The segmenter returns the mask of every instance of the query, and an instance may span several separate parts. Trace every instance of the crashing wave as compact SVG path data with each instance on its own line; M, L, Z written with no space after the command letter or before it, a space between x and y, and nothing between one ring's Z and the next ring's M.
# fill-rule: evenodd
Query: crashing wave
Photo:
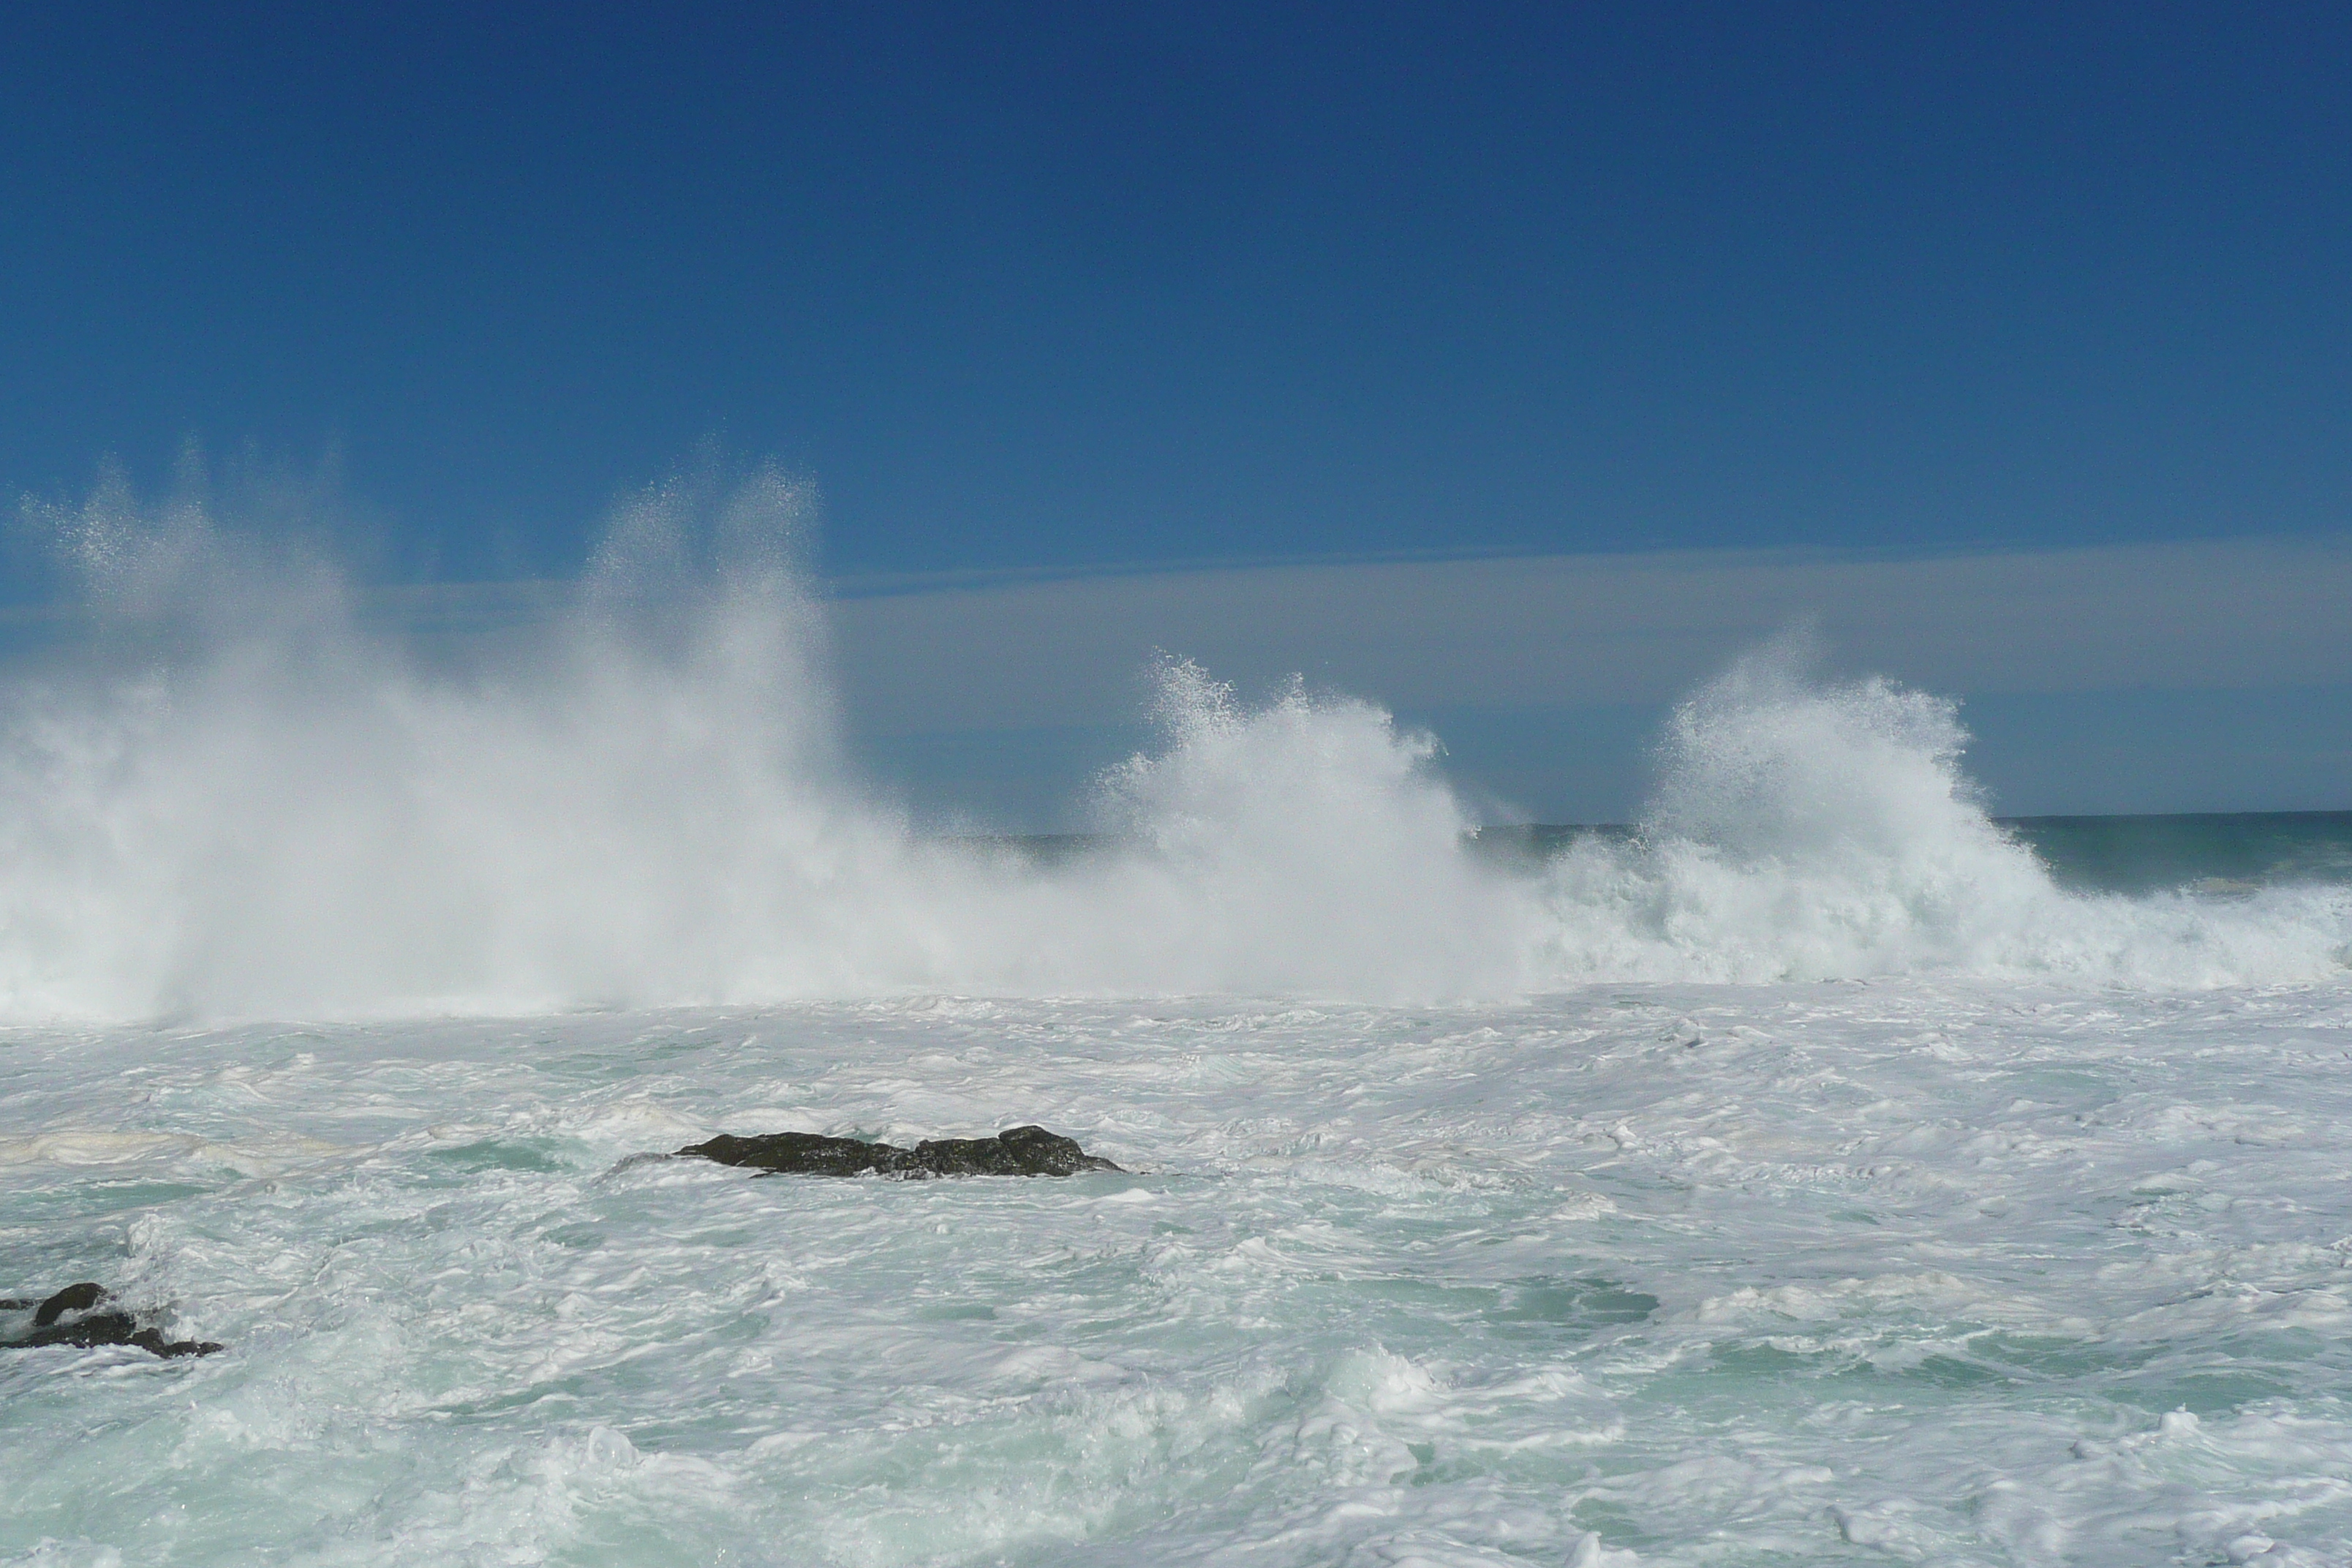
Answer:
M1240 992L1399 999L1515 994L1606 979L1783 980L1937 971L2167 984L2297 980L2340 973L2350 917L2341 891L2281 889L2234 900L2077 896L1989 817L1958 764L1965 738L1952 702L1876 680L1823 683L1786 647L1747 658L1675 711L1660 749L1660 785L1633 839L1581 839L1531 876L1465 850L1469 815L1437 767L1437 746L1369 701L1291 688L1254 707L1181 659L1160 672L1161 744L1100 781L1108 847L1048 866L924 839L859 783L838 739L823 608L798 563L807 491L765 470L732 491L679 482L624 507L585 579L558 613L458 660L372 624L341 575L319 562L259 550L190 502L142 510L116 485L47 521L79 572L100 631L75 662L16 673L0 691L0 1015L15 1018L537 1010L596 1003L648 1005L941 990L1017 994Z

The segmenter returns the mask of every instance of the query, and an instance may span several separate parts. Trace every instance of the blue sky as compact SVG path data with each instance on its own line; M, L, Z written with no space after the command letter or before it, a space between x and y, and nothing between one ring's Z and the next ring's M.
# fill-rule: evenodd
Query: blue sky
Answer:
M1091 568L1696 551L1979 558L2160 542L2340 539L2352 488L2352 21L2330 5L1202 6L12 7L0 34L0 488L46 496L81 489L108 452L156 488L184 440L303 468L328 454L387 574L477 581L571 574L613 497L675 469L705 437L813 477L825 496L822 568L861 592L942 573L1082 576ZM2248 741L2155 665L2063 696L1979 677L1979 764L2019 808L2351 803L2345 669L2255 664L2229 721L2263 710L2300 762L2148 791L2164 756ZM1568 698L1485 700L1501 666L1431 694L1391 693L1541 815L1619 813L1655 681ZM1024 818L1126 731L1098 704L1024 728L868 726L919 792L1005 768L1004 811ZM2063 762L2103 691L2144 717L2096 757ZM1559 782L1605 752L1620 782L1573 797ZM1903 671L1904 638L1889 633L1856 654ZM2003 703L2053 703L2000 743ZM1727 651L1696 631L1673 668Z

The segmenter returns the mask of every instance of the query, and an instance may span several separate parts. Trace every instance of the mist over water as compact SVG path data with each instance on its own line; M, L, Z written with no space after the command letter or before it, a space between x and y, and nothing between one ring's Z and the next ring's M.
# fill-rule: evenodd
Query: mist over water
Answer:
M14 1019L534 1011L947 991L997 994L1270 993L1382 1000L1503 995L1610 979L1819 979L1935 971L2168 984L2296 980L2340 973L2352 922L2341 889L2271 889L2245 897L2093 898L2066 892L1988 816L1959 767L1964 736L1951 702L1877 681L1822 682L1787 646L1751 655L1678 710L1659 746L1659 787L1633 842L1580 841L1541 869L1502 868L1464 848L1472 819L1442 773L1440 747L1369 701L1293 687L1252 705L1180 658L1160 670L1160 744L1101 779L1095 809L1118 846L1055 865L924 836L860 781L838 738L823 608L801 564L809 493L766 470L732 489L680 480L625 505L572 599L541 624L452 653L377 623L331 563L226 528L193 501L141 509L117 484L43 520L74 573L98 630L70 656L17 669L0 689L0 1016Z

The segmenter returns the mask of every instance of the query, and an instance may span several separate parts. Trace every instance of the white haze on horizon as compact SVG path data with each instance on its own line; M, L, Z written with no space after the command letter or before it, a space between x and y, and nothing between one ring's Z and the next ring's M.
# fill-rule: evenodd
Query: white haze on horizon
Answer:
M2346 684L2352 673L2352 536L2237 539L1905 557L1803 550L1710 551L1231 566L952 583L869 581L835 605L845 657L857 662L863 696L904 728L1020 727L1100 721L1133 701L1129 675L1140 648L1178 646L1247 681L1305 668L1377 690L1401 707L1646 704L1675 700L1736 653L1803 619L1846 656L1924 687L1989 693L2074 693L2142 688L2189 690Z

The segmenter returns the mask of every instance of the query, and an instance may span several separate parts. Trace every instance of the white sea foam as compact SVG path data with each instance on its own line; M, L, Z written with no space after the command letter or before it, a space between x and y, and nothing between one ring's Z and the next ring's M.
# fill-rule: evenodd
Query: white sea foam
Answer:
M2352 984L2177 993L1910 976L1868 986L1620 984L1526 1003L1270 1007L1230 1001L877 1001L520 1020L0 1030L14 1123L81 1131L38 1158L0 1161L0 1293L20 1298L86 1278L224 1354L167 1363L125 1348L0 1352L0 1563L811 1563L869 1568L1001 1564L1914 1562L2134 1568L2149 1562L2334 1563L2352 1551L2352 1215L2339 1153L2352 1131ZM1130 1171L1061 1181L781 1181L658 1154L721 1130L933 1135L1032 1121L1069 1131ZM197 1147L300 1152L252 1168L192 1158Z
M1393 999L1515 994L1591 980L1822 978L1937 971L2176 985L2317 977L2339 970L2351 924L2340 892L2272 890L2246 900L2068 895L1970 797L1950 704L1880 682L1811 681L1785 650L1749 658L1680 710L1662 748L1660 789L1635 843L1585 842L1538 878L1466 853L1467 813L1439 771L1435 745L1365 700L1293 689L1250 706L1180 658L1161 671L1162 745L1104 779L1098 809L1122 847L1046 868L921 838L860 784L837 740L821 606L793 563L807 493L770 472L729 493L681 481L625 506L572 604L542 625L457 657L371 625L334 571L220 527L192 502L142 511L115 486L47 521L81 567L100 626L81 658L13 676L0 695L0 1016L26 1018L528 1011L587 1003L651 1005L938 991L1006 994L1256 993Z

